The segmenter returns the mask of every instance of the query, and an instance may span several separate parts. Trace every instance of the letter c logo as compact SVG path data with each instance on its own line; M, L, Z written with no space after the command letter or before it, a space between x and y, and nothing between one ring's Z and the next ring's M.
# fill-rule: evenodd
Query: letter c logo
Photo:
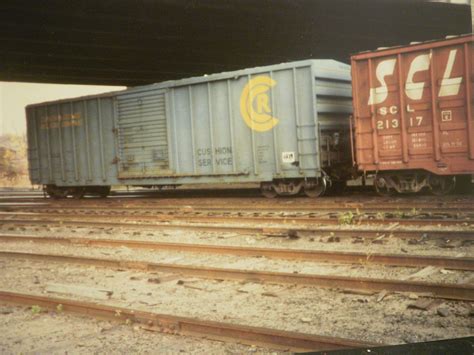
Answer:
M272 115L269 96L267 92L278 83L268 76L259 76L250 80L242 91L240 99L240 110L243 118L248 127L255 131L262 132L270 130L277 125L279 120Z

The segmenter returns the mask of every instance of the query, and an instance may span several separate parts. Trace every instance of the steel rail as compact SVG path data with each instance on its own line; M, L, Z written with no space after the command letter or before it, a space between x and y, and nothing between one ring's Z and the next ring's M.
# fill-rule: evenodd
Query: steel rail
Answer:
M201 200L198 196L194 198L183 198L166 196L153 198L153 196L144 198L135 196L135 195L122 199L118 196L114 196L106 200L92 199L76 200L71 199L65 200L44 199L39 193L36 197L41 197L41 200L55 206L61 206L65 208L80 206L93 207L109 206L112 204L118 207L122 205L135 208L156 208L156 200L160 203L159 209L180 209L184 204L190 205L194 208L211 209L229 209L240 210L250 208L254 208L260 210L288 210L292 211L305 210L319 210L323 209L344 211L349 210L397 211L398 210L409 211L415 209L425 212L431 211L435 212L440 211L456 211L461 212L474 210L472 201L441 201L437 200L420 202L418 201L390 201L382 200L378 201L330 200L317 200L317 202L306 199L271 201L253 198L252 197L242 198L236 201L233 197L232 200L237 206L231 206L222 203L227 197L208 199ZM15 202L27 202L32 199L32 202L37 202L39 198L28 198L22 197L14 198L0 195L0 200ZM288 202L296 203L294 206Z
M438 298L470 301L474 301L474 284L443 284L415 281L353 277L330 275L300 274L265 271L246 270L222 268L155 263L140 261L132 261L63 255L0 251L0 257L19 259L36 260L115 268L137 269L146 271L167 272L180 274L207 279L218 279L263 282L304 285L325 288L334 288L378 292L382 291L401 292L426 293Z
M19 198L1 197L0 195L0 202L5 203L14 204L25 203L44 202L49 202L42 196L40 196L28 198L17 197Z
M0 235L0 242L32 242L36 243L108 247L125 247L133 249L144 249L217 254L222 255L251 256L259 256L282 259L332 263L359 264L366 265L375 264L395 266L421 267L434 266L448 269L474 271L474 258L462 257L453 257L414 255L389 254L311 250L272 248L245 247L237 246L212 245L181 243L157 242L151 241L108 239L95 239L79 237L44 237L20 235Z
M343 203L339 205L334 203L328 204L321 203L317 205L308 205L302 204L295 206L289 205L245 204L239 204L234 206L213 204L212 206L200 205L189 205L193 211L226 211L231 212L235 211L258 212L304 212L309 213L322 211L335 212L339 211L344 212L384 212L388 213L409 212L414 209L421 213L451 213L455 212L474 213L474 208L472 203L458 206L448 206L440 207L427 204L418 206L403 204L405 205L394 204L394 206L385 205L381 206L377 205L370 206L359 204L345 204ZM54 202L45 202L41 205L37 205L32 207L28 206L28 212L36 210L78 210L82 209L86 210L142 210L158 212L165 211L179 211L183 209L183 205L176 204L156 207L152 205L138 205L126 203L121 206L106 204L93 204L88 201L83 203L75 200L66 204ZM11 210L20 209L23 205L13 205L8 206Z
M229 232L241 234L261 234L278 237L312 235L316 233L327 233L339 237L359 237L369 239L381 238L384 235L399 238L421 238L430 239L445 238L451 240L459 239L464 240L473 240L474 231L458 230L422 230L416 229L406 230L384 229L370 229L353 226L349 229L330 228L321 226L308 228L300 228L284 226L274 227L241 226L233 225L186 224L152 223L96 221L90 222L82 220L61 220L59 216L59 219L53 220L8 219L0 219L0 224L29 225L38 225L80 227L101 227L132 229L151 230L186 230L206 232Z
M281 210L264 208L260 209L241 207L228 208L224 207L192 207L188 210L178 206L150 207L138 207L94 206L53 206L46 204L6 206L0 203L0 213L23 213L58 214L77 214L89 216L124 216L128 218L136 216L139 218L145 215L145 218L170 219L174 216L178 219L187 219L206 218L206 213L215 218L246 218L254 221L259 218L282 220L293 218L306 223L310 221L331 219L330 223L339 222L339 217L343 219L347 213L352 213L352 209L300 209ZM350 216L352 222L359 223L377 221L383 222L400 221L404 224L433 222L448 223L461 223L465 222L474 223L474 213L463 212L461 216L458 212L425 212L414 215L398 210L394 210L390 212L381 212L377 209L377 214L368 210L359 210ZM403 214L402 218L396 218L397 214ZM382 213L382 217L376 215Z
M27 199L43 197L43 193L37 193L33 194L0 194L0 199Z
M58 298L0 290L0 301L8 303L27 305L37 305L55 311L60 304L64 312L90 316L101 319L124 322L130 322L142 325L144 329L157 331L169 334L203 337L230 342L242 342L246 344L257 345L280 349L289 349L293 351L316 351L350 348L359 348L380 345L372 343L348 339L295 332L266 328L198 319L165 314L154 313L102 304Z
M274 216L258 217L236 216L217 216L211 215L207 216L187 215L131 215L127 216L123 215L95 215L83 214L80 218L90 220L98 220L102 219L115 220L164 221L183 221L207 223L270 223L288 225L301 225L324 224L339 225L341 223L337 217L284 217ZM470 225L474 225L474 220L468 219L464 220L448 219L391 219L354 219L349 222L355 225L359 224L372 225L392 223L397 223L401 225L436 226L440 225L449 226L464 224ZM0 212L0 220L4 217L57 218L63 219L76 217L79 215L75 213L66 214L64 213L36 213Z

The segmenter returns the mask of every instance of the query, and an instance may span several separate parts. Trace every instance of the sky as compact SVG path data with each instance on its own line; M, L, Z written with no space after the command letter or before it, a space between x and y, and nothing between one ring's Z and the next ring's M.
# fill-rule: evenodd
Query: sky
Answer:
M110 86L69 85L55 84L21 83L16 82L0 82L0 135L7 134L17 134L21 135L26 133L25 106L29 104L55 100L65 98L70 98L107 92L124 89L126 87Z

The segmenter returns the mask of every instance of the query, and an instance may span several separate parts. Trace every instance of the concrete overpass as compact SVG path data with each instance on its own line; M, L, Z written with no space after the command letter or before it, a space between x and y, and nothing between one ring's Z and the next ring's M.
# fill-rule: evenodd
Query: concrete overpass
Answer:
M389 46L471 32L471 10L466 0L459 3L434 2L411 0L158 0L45 0L41 1L21 0L1 0L0 5L0 81L13 81L122 85L128 86L255 66L309 58L334 58L347 61L351 53L383 46Z

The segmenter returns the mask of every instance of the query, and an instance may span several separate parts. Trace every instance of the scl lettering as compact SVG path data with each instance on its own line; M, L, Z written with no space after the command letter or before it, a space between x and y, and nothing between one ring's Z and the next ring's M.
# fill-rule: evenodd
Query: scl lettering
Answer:
M378 111L379 114L384 116L388 114L389 113L393 115L394 115L398 113L398 107L396 106L392 106L388 107L384 106L379 108Z
M420 100L422 99L425 82L414 82L414 78L416 73L429 70L431 59L431 53L429 54L421 54L414 58L410 65L405 84L405 93L407 97L413 100ZM388 86L386 82L386 77L394 75L397 59L393 58L379 62L375 70L375 75L381 86L374 88L370 88L368 105L375 105L384 102L388 96ZM458 95L463 78L459 77L451 78L452 73L458 49L452 49L449 54L444 73L438 94L439 97Z

